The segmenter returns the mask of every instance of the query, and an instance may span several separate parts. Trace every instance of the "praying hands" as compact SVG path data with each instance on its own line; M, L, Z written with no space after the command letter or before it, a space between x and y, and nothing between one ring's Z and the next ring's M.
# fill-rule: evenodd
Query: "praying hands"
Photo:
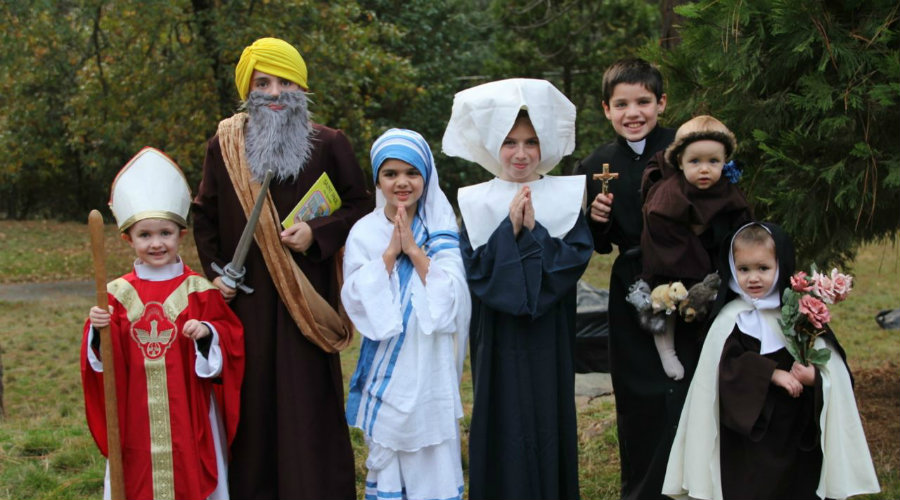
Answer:
M405 206L399 205L393 218L394 227L390 241L383 255L383 259L388 273L390 274L393 270L394 264L401 253L407 256L412 262L423 283L428 270L429 260L423 249L418 246L411 229L411 220L408 216Z
M534 208L531 198L531 189L527 186L523 186L519 192L514 197L510 205L510 211L509 215L513 228L514 235L517 237L523 226L530 230L534 230L535 220Z

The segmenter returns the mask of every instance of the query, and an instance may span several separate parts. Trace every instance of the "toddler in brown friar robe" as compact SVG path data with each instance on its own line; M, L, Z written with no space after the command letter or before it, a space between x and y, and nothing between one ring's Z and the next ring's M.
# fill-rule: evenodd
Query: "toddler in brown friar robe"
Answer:
M678 129L673 143L663 152L657 153L650 161L642 179L643 209L643 229L641 239L643 270L641 277L651 288L680 280L687 288L703 280L709 274L715 272L715 258L724 237L752 218L751 210L742 191L735 185L741 174L730 160L737 146L733 133L721 122L712 116L702 115L689 120ZM689 323L678 320L676 315L668 315L661 331L654 331L654 340L666 374L676 380L691 376L692 368L687 373L675 354L674 343L675 329L696 329L699 322Z

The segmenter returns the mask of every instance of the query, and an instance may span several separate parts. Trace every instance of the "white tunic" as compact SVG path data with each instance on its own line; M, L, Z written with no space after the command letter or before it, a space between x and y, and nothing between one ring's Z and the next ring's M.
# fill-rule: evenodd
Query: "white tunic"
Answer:
M360 363L368 363L370 369L359 390L351 386L351 397L347 409L348 423L363 430L369 441L391 451L414 451L452 439L458 439L458 420L463 414L459 391L459 382L465 350L471 306L463 265L458 247L433 254L424 285L415 271L410 279L412 310L404 333L397 271L387 274L382 256L390 240L394 225L387 219L381 207L354 224L347 240L344 259L344 283L341 296L346 311L360 333L369 340L380 341L369 359L361 352ZM359 392L356 406L353 391Z

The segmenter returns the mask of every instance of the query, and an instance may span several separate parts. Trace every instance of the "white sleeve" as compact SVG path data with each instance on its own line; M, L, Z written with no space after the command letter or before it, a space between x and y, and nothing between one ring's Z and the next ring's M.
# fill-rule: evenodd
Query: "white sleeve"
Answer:
M89 363L91 367L95 372L102 373L103 371L103 365L102 361L98 358L91 347L95 335L97 331L92 324L89 324L89 331L87 351L87 356Z
M356 223L350 233L345 246L344 263L344 282L341 292L341 298L344 308L360 334L373 340L383 340L402 333L402 318L400 310L399 287L395 272L388 275L382 256L387 243L379 249L381 238L366 238L367 234L364 226L365 218Z
M208 354L205 358L200 352L195 341L194 342L195 354L195 372L198 377L203 378L212 378L221 374L223 366L223 359L219 339L219 335L213 325L207 322L202 323L210 328L211 342Z
M458 249L446 249L432 256L424 287L418 277L414 277L412 295L413 310L419 322L419 326L425 334L440 333L454 333L460 330L460 317L464 318L466 329L471 308L470 297L461 256Z

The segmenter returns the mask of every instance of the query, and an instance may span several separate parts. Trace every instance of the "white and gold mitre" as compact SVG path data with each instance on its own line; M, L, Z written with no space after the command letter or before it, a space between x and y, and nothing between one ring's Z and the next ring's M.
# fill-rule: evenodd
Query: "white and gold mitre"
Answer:
M191 201L190 190L184 174L173 160L157 149L150 147L144 147L120 170L113 182L109 204L120 231L124 232L137 221L149 218L158 218L170 220L185 228Z

